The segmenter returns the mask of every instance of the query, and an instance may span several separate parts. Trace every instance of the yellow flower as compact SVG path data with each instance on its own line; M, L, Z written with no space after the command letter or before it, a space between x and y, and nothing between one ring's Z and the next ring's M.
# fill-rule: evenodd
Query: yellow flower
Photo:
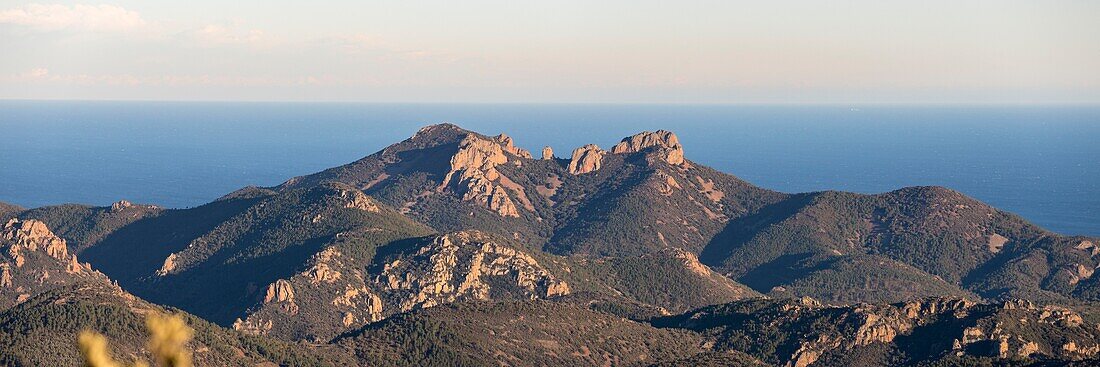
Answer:
M153 313L146 318L146 325L151 335L149 342L149 349L153 354L159 366L168 367L191 367L191 357L186 348L186 343L192 338L192 332L180 316Z
M192 336L192 331L180 316L157 313L150 313L146 319L146 326L150 334L148 348L153 355L158 367L191 367L191 356L185 346ZM87 330L80 333L78 340L81 353L85 361L84 367L124 367L124 364L115 361L111 358L106 337L97 333ZM148 367L147 363L136 361L130 366L137 367Z

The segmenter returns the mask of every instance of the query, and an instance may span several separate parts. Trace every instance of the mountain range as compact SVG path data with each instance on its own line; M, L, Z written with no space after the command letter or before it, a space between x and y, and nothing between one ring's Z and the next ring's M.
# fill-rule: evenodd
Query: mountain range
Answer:
M587 144L560 158L547 146L537 157L505 135L485 135L440 123L355 162L287 180L274 187L245 187L197 208L171 209L120 201L107 208L72 204L26 209L0 202L0 355L0 365L79 365L74 333L91 328L110 338L121 361L143 356L140 316L155 311L180 313L197 332L191 347L199 365L661 365L803 366L874 365L1035 365L1100 363L1100 275L1100 239L1056 234L945 187L911 187L874 195L830 191L792 194L769 190L689 160L675 134L663 130L630 135L609 149Z

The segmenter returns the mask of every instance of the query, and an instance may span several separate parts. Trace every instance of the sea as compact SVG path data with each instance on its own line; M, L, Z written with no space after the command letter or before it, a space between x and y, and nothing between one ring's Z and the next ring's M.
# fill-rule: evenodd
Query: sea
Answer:
M666 129L677 133L688 159L734 175L763 187L790 193L826 190L878 193L916 185L947 186L1062 234L1100 236L1100 105L716 105L646 104L389 104L341 103L36 101L0 100L0 201L31 207L68 203L107 205L120 199L175 208L195 207L247 185L272 186L297 176L348 163L413 135L422 126L446 121L488 135L507 133L520 146L539 154L543 146L551 146L559 157L568 157L573 149L591 142L607 149L625 137L644 130Z

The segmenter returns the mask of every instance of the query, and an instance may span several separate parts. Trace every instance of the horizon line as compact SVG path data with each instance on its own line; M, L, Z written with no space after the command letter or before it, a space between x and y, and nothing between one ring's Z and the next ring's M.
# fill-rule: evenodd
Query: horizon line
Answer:
M741 101L717 102L635 101L614 102L600 101L596 102L586 101L376 101L354 100L264 100L238 99L222 100L200 99L80 99L0 98L0 103L11 102L70 102L93 103L202 103L285 104L351 104L374 105L595 105L609 105L700 106L821 106L848 106L855 105L878 106L1083 106L1100 106L1100 101L1087 102L1083 101L960 101L956 102L936 101Z

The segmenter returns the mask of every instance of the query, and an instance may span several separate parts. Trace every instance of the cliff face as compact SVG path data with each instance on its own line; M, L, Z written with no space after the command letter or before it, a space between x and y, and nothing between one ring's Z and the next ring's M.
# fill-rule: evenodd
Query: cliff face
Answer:
M502 216L511 217L519 217L519 211L506 190L499 182L508 178L502 178L497 166L507 163L510 159L504 154L505 149L514 152L519 150L511 146L511 139L505 136L507 144L503 146L499 141L493 141L473 135L469 135L459 143L458 151L451 157L450 163L451 167L439 189L454 187L457 194L461 196L462 200L474 202L493 211ZM529 153L523 151L527 159L531 159Z

